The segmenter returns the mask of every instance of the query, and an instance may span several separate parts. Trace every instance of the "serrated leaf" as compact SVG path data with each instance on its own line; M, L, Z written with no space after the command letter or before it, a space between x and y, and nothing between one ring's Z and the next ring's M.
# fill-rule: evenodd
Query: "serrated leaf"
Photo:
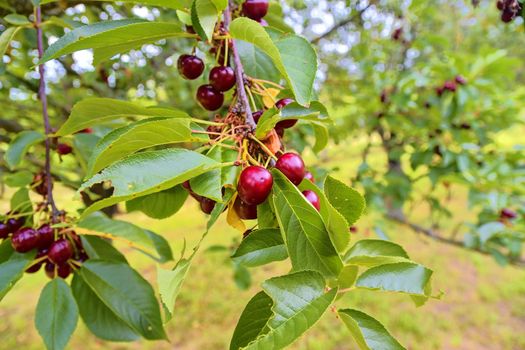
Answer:
M160 119L154 118L152 119L142 120L114 130L103 137L96 146L89 161L88 170L86 177L89 177L98 172L105 167L122 158L137 151L154 146L194 141L196 140L192 135L189 118L176 118Z
M336 179L330 176L327 176L324 186L324 190L327 198L334 208L342 214L350 225L354 224L362 214L365 208L365 202L364 198L360 193Z
M189 117L187 113L178 110L155 107L146 107L126 101L106 98L87 98L75 104L68 119L56 133L57 136L65 136L92 126L109 122L118 119L129 117L164 117L185 118Z
M350 250L344 256L343 260L346 264L350 264L371 267L379 265L402 262L410 262L409 257L402 247L392 242L383 240L360 240L354 244Z
M117 220L111 219L98 211L86 217L77 224L77 231L82 234L99 235L110 238L117 239L122 239L132 243L134 247L144 252L153 258L161 262L172 260L173 258L169 244L165 238L150 231L139 227L126 221Z
M109 180L114 189L113 196L95 203L86 209L82 214L82 218L105 207L124 201L162 191L204 173L220 167L224 165L198 153L183 149L166 149L166 150L142 152L128 157L111 165L100 173L94 176L80 187L79 192L95 184Z
M188 192L181 186L175 186L173 188L134 199L127 202L126 205L127 211L130 212L137 210L141 211L149 217L156 219L165 219L177 213L183 206L188 196Z
M245 17L239 17L232 22L230 26L230 33L233 38L246 41L255 45L269 56L281 74L287 81L294 94L296 101L303 106L309 103L312 95L313 85L314 80L317 69L317 56L314 49L308 41L301 37L293 35L288 35L278 38L274 42L270 36L259 23Z
M45 138L43 134L39 132L26 130L19 133L16 136L11 142L5 154L5 160L9 167L12 169L16 168L21 162L23 158L31 146L43 141Z
M48 47L39 63L43 63L67 54L86 49L95 49L95 58L94 63L97 64L112 57L117 54L126 52L147 43L152 43L161 39L176 37L191 37L194 35L181 31L180 25L174 23L150 22L138 19L124 19L126 20L106 21L80 27L69 32Z
M254 267L264 265L276 261L285 260L288 256L284 242L279 229L262 229L251 232L246 238L244 238L232 256L233 261L239 264L249 267Z
M183 282L191 265L191 260L181 259L172 270L166 270L157 265L157 282L162 302L163 302L164 308L168 313L168 320L171 319L176 300L180 291Z
M259 336L242 349L281 349L291 344L317 322L334 300L338 289L333 289L325 293L326 284L322 275L313 271L302 271L270 279L263 283L263 290L271 299L274 304L271 308L272 314L265 326L261 329L262 322L267 316L267 299L259 294L256 300L250 308L255 309L256 305L262 309L258 313L249 318L244 318L255 330L252 335ZM237 344L247 343L248 338L233 338L229 349L238 349ZM238 324L236 329L244 329L248 330L246 324Z
M254 296L248 303L242 313L235 329L230 345L230 350L234 350L241 349L248 345L252 340L257 338L263 331L268 321L273 314L271 309L273 302L271 298L263 291L261 291Z
M13 39L14 37L22 27L10 27L6 29L0 35L0 57L3 57L10 43Z
M396 339L392 337L382 324L370 316L360 311L353 309L337 310L340 318L350 331L360 350L406 350Z
M69 285L60 278L56 278L47 283L42 291L36 308L35 319L36 328L43 339L48 350L59 350L65 348L76 327L78 320L78 307L72 294Z
M23 276L25 269L29 266L35 255L34 253L27 253L23 254L15 252L12 247L10 239L5 239L0 245L0 302L16 283Z
M194 0L192 5L191 12L192 25L196 32L203 40L210 41L212 40L214 30L216 23L218 19L219 12L216 6L212 0Z
M278 170L273 170L274 185L272 191L272 199L279 224L294 270L312 270L320 272L327 277L337 277L343 265L340 257L331 240L330 235L326 228L322 218L315 208L307 201L299 190Z
M79 275L82 279L100 299L104 304L108 308L124 322L136 332L146 339L153 340L167 339L167 337L163 328L159 306L152 287L142 276L126 264L120 262L95 260L90 259L84 263L78 271Z

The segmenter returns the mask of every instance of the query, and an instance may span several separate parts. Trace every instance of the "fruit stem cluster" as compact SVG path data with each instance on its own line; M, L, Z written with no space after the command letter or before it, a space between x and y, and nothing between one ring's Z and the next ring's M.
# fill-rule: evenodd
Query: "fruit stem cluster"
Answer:
M249 100L246 91L244 83L244 69L237 50L235 39L231 39L231 50L233 55L233 59L235 68L236 81L238 98L239 104L241 105L242 109L246 116L246 124L253 130L257 127L254 119L252 113ZM224 27L228 30L230 25L232 16L231 15L232 1L229 1L226 9L224 12Z
M52 132L49 120L48 107L46 92L45 69L44 64L40 64L38 68L39 70L39 97L42 107L42 112L46 136L45 143L45 164L44 171L46 175L45 178L47 189L47 204L51 206L53 221L57 218L59 212L54 201L52 190L53 186L52 181L50 160L51 144L51 139L49 136ZM35 10L35 21L34 25L37 32L37 47L39 60L43 57L44 52L41 7L36 5Z

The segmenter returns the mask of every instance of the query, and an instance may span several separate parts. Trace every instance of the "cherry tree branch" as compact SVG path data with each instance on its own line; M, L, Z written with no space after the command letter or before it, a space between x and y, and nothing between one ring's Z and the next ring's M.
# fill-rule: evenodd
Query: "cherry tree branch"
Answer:
M242 63L239 55L237 49L235 40L231 38L231 49L233 57L235 67L236 85L237 87L238 101L242 111L246 116L246 122L253 130L257 127L254 119L252 113L249 100L245 89L244 80L244 71ZM233 2L230 0L224 13L224 26L228 31L232 19L231 12Z
M48 136L52 133L48 111L48 104L46 92L45 69L44 64L40 64L38 68L39 72L39 97L42 107L42 112L46 138L45 141L45 163L44 168L46 185L47 187L47 204L51 206L53 220L55 219L59 213L55 203L52 190L53 188L53 182L51 172L51 138ZM43 56L44 52L43 33L41 25L42 21L41 6L36 6L35 11L35 21L34 25L37 32L37 40L38 56L40 60Z
M361 18L361 15L373 4L371 3L370 3L362 9L357 11L355 14L348 18L336 24L331 28L324 33L315 38L310 41L312 44L316 44L321 40L330 36L331 35L340 28L341 28L351 23L352 23Z

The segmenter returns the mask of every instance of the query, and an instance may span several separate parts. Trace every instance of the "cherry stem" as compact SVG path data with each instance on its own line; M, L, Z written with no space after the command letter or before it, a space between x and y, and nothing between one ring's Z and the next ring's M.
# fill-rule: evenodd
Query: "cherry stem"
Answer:
M251 111L250 103L247 96L244 84L244 71L243 67L238 51L237 51L235 39L231 38L231 50L233 55L233 59L235 67L236 84L237 88L237 93L239 97L239 104L246 116L246 122L252 130L255 130L256 124ZM227 7L224 12L224 25L227 31L228 30L231 22L231 8L233 4L233 0L229 0Z
M47 256L42 256L44 257L41 257L32 261L30 265L26 267L26 270L42 262L47 259Z
M48 108L48 104L46 92L45 70L45 66L43 63L38 66L39 72L39 96L42 107L42 112L46 136L45 143L45 167L44 169L47 188L47 204L51 206L53 222L55 221L59 213L55 203L52 191L53 187L53 182L51 172L51 160L50 162L51 154L51 139L49 136L52 132L49 119ZM41 7L36 5L35 10L35 20L34 25L37 32L37 46L39 59L42 59L44 52L43 36Z

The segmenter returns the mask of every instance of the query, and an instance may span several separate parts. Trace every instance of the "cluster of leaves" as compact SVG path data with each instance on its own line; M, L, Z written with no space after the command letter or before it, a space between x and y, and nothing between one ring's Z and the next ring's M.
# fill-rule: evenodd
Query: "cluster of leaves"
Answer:
M108 341L132 341L142 337L149 340L167 339L163 324L176 312L175 301L201 243L188 256L184 251L172 270L158 266L157 280L162 305L161 309L153 288L106 239L123 240L161 264L173 260L171 249L162 236L130 223L109 218L99 211L124 202L128 211L139 210L154 218L169 218L180 209L188 196L181 186L188 180L194 193L216 201L201 242L226 208L228 221L236 228L244 226L232 212L238 169L250 152L246 147L233 152L229 144L223 145L201 126L219 124L193 117L185 111L164 106L145 106L139 103L101 97L84 99L74 105L67 120L52 136L72 144L74 156L81 170L81 184L69 183L88 201L87 208L72 217L68 224L79 234L89 259L76 268L70 285L58 277L44 286L36 311L35 323L48 349L61 349L65 347L80 317L93 334ZM255 267L282 260L290 260L291 273L264 281L260 292L251 299L241 316L232 338L230 348L284 348L306 332L344 294L357 288L406 293L420 306L431 297L431 270L411 260L403 248L394 243L380 240L363 240L350 244L349 228L363 213L366 201L357 191L328 175L318 186L306 179L297 187L275 168L272 172L274 183L270 196L259 206L256 227L241 243L232 257L236 266ZM280 121L296 120L317 137L312 149L320 152L328 142L326 126L329 121L324 105L313 100L313 84L317 69L316 52L305 39L292 33L279 17L280 7L272 2L266 28L248 18L238 17L227 28L228 38L237 42L247 81L266 81L275 86L285 82L287 89L263 89L253 102L267 107L256 128L246 135L262 142ZM146 21L134 18L106 21L79 26L54 18L45 26L58 24L70 28L46 50L38 65L84 49L93 49L96 65L147 44L175 38L186 38L194 45L206 45L217 32L222 12L229 11L227 1L196 0L190 1L141 0L141 4L165 7L172 10L169 20ZM4 178L9 186L18 189L28 203L33 177L26 165L39 166L32 155L40 149L44 135L32 130L14 136L5 153L10 173ZM361 349L403 348L378 321L360 310L333 306ZM8 238L0 247L0 295L4 296L23 275L33 256L14 253ZM21 15L10 15L8 22L14 25L2 33L0 44L2 54L20 30L30 30L32 23ZM271 101L280 95L293 98L298 102L281 109L273 108ZM302 194L305 189L315 192L320 199L320 211L316 210ZM225 114L245 117L233 103ZM102 183L108 191L100 199L93 190ZM183 28L189 20L198 35L185 32ZM54 162L52 168L61 174L60 164ZM20 204L12 199L12 211ZM95 132L78 132L92 127Z

